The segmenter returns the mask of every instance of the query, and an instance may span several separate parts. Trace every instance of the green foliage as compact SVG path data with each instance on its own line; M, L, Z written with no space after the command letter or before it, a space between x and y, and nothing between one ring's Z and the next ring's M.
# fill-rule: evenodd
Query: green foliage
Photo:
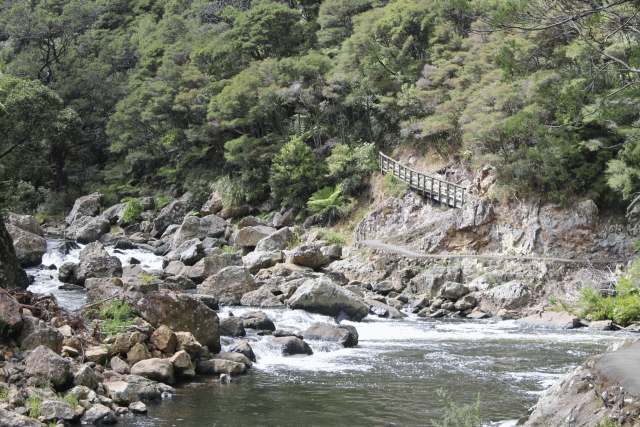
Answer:
M0 401L3 402L8 400L9 396L9 390L8 388L4 386L0 386Z
M276 202L288 207L302 207L307 200L319 186L324 172L324 165L318 161L309 147L298 137L293 137L289 142L285 144L275 157L272 164L269 182L271 187L272 195Z
M171 202L171 198L167 196L163 195L159 195L154 198L154 203L157 210L161 210L163 208Z
M29 417L34 418L38 418L41 414L42 398L35 394L31 394L27 399L25 403L28 413Z
M626 326L636 321L640 320L640 288L637 286L640 281L640 262L636 261L632 265L626 275L620 278L615 287L615 294L611 296L607 295L602 295L599 291L592 288L583 288L581 292L581 297L579 303L582 316L593 320L611 320L620 325Z
M227 176L222 176L212 184L212 189L218 193L222 200L223 206L231 208L240 206L244 203L245 199L242 188L233 180Z
M143 211L143 207L140 201L135 198L131 198L126 201L126 206L123 215L122 219L125 224L130 224L135 222L139 220L141 215Z
M437 427L480 427L483 425L480 413L480 398L479 394L474 404L458 404L443 388L436 391L438 396L445 405L445 414L438 420L434 420L433 425Z
M392 174L389 173L384 176L383 183L383 189L385 193L393 197L400 198L404 196L409 189L408 184L397 178Z
M334 187L326 187L319 190L312 195L307 202L307 207L309 211L320 218L327 223L333 223L338 219L347 216L353 207L353 202L350 198L344 197L341 186L338 185Z
M79 402L78 398L74 395L70 393L65 394L67 395L58 395L59 399L65 402L71 406L72 408L76 408L79 404Z
M130 305L126 302L118 300L114 300L102 306L99 312L99 317L102 321L101 328L102 332L110 336L121 332L133 324L134 314Z
M234 254L238 252L238 249L232 246L227 245L223 245L221 248L222 252L226 254Z
M374 144L366 143L361 145L351 146L343 144L337 144L332 150L330 155L327 159L328 170L330 179L338 183L345 194L352 195L356 195L366 183L366 179L373 171L377 169L377 153Z
M318 230L318 238L330 244L333 244L342 246L346 245L348 241L348 237L344 235L344 234L334 230L324 228Z

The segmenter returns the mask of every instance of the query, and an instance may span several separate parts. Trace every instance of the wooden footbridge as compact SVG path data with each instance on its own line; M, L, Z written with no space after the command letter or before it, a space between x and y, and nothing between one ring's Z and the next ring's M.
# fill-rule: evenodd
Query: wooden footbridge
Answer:
M412 169L404 165L379 151L379 164L380 170L384 173L388 173L405 183L412 189L424 195L429 198L451 207L458 208L462 207L466 200L466 188L459 185Z

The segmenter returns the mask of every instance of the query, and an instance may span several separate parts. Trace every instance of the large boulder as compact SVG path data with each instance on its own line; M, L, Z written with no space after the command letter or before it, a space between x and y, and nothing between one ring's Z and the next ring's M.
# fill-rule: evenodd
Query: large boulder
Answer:
M109 379L104 382L104 387L107 394L114 402L120 405L127 405L133 402L157 400L161 398L163 393L175 394L175 390L170 386L149 379L138 375L124 375L126 376L116 377Z
M552 328L571 329L583 326L579 318L576 316L566 312L558 311L545 311L535 314L519 319L519 322L532 326L550 327Z
M0 407L0 427L44 427L45 425L37 420Z
M44 231L37 220L33 216L29 215L24 215L13 213L9 213L7 216L6 221L10 224L21 229L40 236L44 237L45 234Z
M191 332L198 342L209 347L212 351L216 352L220 350L220 341L219 320L216 312L197 299L185 294L180 294L170 291L162 290L147 293L136 303L135 307L142 317L156 327L165 325L175 331Z
M440 290L440 296L445 299L452 301L457 301L457 300L470 292L468 288L464 285L456 282L446 282Z
M0 292L0 325L4 326L0 333L0 339L4 336L10 336L15 334L20 331L23 323L23 319L21 311L21 304L7 292Z
M123 217L125 212L127 208L127 203L119 203L112 206L105 210L101 215L102 218L110 222L110 224L115 224L119 223L122 224Z
M291 241L294 239L294 234L291 228L285 227L260 240L257 244L255 250L265 252L274 251L278 251L286 249Z
M83 216L96 216L99 212L103 195L99 193L93 193L88 195L80 197L75 201L72 209L64 221L69 225L74 224L75 220Z
M18 339L21 349L27 351L43 345L58 353L61 351L64 339L64 337L59 330L43 320L30 316L23 316L23 324Z
M222 269L217 273L207 278L203 283L198 286L198 293L215 296L220 304L225 305L238 305L243 295L256 289L256 285L251 274L243 267L231 266Z
M121 262L116 256L110 256L105 252L98 255L93 253L85 255L84 257L81 251L80 262L76 271L76 279L78 284L83 285L87 279L94 278L103 278L122 277L123 271ZM97 242L94 242L86 246L95 245L102 245Z
M308 244L300 246L294 249L291 254L291 262L294 264L311 268L315 270L319 269L329 264L333 260L322 251L322 246L316 243L314 244Z
M191 279L199 282L210 276L214 275L224 268L231 266L243 266L242 256L236 252L224 252L218 249L215 252L204 257L188 270L187 274Z
M99 217L82 216L77 218L67 230L67 236L72 238L81 243L90 243L99 240L102 236L110 231L111 223L106 219Z
M216 238L224 235L227 225L225 220L215 215L209 215L202 218L192 215L187 215L184 219L181 225L174 235L172 246L177 248L185 241L196 238L202 240L208 237Z
M42 256L46 253L47 247L46 239L38 235L22 229L10 224L6 224L6 228L13 242L17 259L22 267L38 266L42 261Z
M321 341L336 342L345 347L355 347L358 343L358 334L355 327L348 325L333 325L333 324L317 322L311 325L302 335L306 338L304 339Z
M277 251L263 252L258 250L251 252L242 258L244 265L250 273L254 274L262 269L269 268L283 261L284 257L282 251Z
M210 195L208 199L204 204L200 210L204 214L215 214L219 212L223 209L223 200L221 196L217 191L213 191Z
M188 266L192 266L204 257L204 249L201 239L195 238L183 242L168 254L166 255L165 259L172 261L179 261Z
M353 293L338 286L329 279L325 277L321 277L316 279L309 279L302 284L288 300L289 308L296 309L301 309L312 312L333 316L345 315L354 320L359 321L366 317L369 311L369 307L359 298Z
M477 294L479 301L479 309L485 312L496 313L499 309L513 310L520 309L528 305L531 299L531 292L528 286L522 282L512 281L503 284Z
M71 365L70 361L60 356L45 346L40 346L31 351L25 360L25 374L29 376L41 378L41 380L48 381L58 390L63 389L71 383L72 378L70 369Z
M201 360L197 362L196 372L202 375L218 375L222 374L233 375L239 375L245 373L247 368L245 364L225 359L214 358L209 360Z
M242 228L236 231L233 236L233 241L236 246L246 248L251 248L256 246L260 240L274 233L276 229L272 227L261 225L256 225Z
M169 384L173 384L175 381L175 376L173 363L168 359L152 358L144 360L138 362L131 367L131 375L139 375L149 379Z
M240 305L247 306L264 308L283 307L284 305L282 295L275 295L268 286L263 286L258 289L247 293L243 295L240 301Z
M221 336L240 337L245 336L246 334L242 319L234 316L229 317L225 318L220 321Z
M273 322L264 312L260 311L252 311L244 313L240 316L242 320L244 328L250 329L273 331L276 329Z
M180 224L189 210L189 206L191 199L191 193L187 193L179 199L173 201L166 205L159 213L153 222L153 228L151 234L155 237L160 237L169 226L173 224Z
M8 233L3 221L0 218L0 287L5 288L26 288L28 285L28 279L26 274L19 264L13 244L11 236Z

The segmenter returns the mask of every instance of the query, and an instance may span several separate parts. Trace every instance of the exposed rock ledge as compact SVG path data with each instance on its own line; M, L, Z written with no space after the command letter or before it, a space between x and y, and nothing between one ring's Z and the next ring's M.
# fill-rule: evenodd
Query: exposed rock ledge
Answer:
M525 426L555 426L594 427L608 421L623 426L637 426L640 422L640 354L640 341L636 341L615 351L592 357L584 364L573 371L570 375L546 392L536 405Z

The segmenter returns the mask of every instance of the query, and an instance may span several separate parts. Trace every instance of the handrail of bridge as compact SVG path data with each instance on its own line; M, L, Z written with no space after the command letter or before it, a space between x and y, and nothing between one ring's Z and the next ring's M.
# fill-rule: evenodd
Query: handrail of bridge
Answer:
M430 198L439 202L455 208L460 208L465 204L466 188L457 184L417 171L403 165L399 162L379 151L379 162L380 170L384 173L390 173L397 178L407 184L410 188L419 192Z

